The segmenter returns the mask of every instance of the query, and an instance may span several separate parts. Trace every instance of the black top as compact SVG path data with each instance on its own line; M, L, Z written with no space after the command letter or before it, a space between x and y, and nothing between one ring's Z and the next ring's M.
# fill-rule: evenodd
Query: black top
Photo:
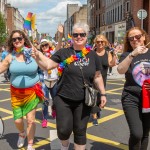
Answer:
M102 76L103 78L105 88L106 86L107 74L109 65L108 60L108 53L105 49L105 52L103 56L99 56L98 54L100 64L102 68L101 71Z
M58 82L58 89L57 94L63 97L68 98L74 100L83 100L84 98L84 91L83 80L80 68L78 62L75 61L70 64L66 66ZM90 51L84 58L80 59L80 62L83 67L83 73L85 78L88 83L92 85L95 73L97 71L101 70L98 57L96 53L94 51ZM69 47L71 48L65 48L58 51L53 55L52 55L51 59L56 62L59 63L61 62L75 53L73 47ZM79 51L81 50L77 51L75 52L81 52Z
M143 84L144 80L149 79L150 77L150 51L149 49L146 53L138 55L139 56L134 57L126 73L125 72L125 77L126 81L124 87L124 89L130 92L136 93L140 93L142 88L141 87ZM122 54L119 61L121 62L122 61L129 55L129 52L126 52Z

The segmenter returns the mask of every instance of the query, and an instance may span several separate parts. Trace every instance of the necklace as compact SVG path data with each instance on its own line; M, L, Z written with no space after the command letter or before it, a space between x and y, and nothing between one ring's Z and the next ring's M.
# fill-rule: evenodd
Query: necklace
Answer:
M90 52L91 48L91 46L87 45L81 50L81 52L75 54L70 56L71 57L66 58L65 60L60 63L59 62L58 71L58 75L61 76L64 69L67 65L75 61L79 60L79 59L84 57Z
M24 47L20 47L22 48L14 48L15 52L17 53L21 53L24 49Z

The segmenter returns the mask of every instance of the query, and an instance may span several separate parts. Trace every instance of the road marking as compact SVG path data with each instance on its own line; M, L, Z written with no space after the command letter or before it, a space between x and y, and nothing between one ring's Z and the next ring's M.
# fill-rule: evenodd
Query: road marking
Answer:
M123 111L119 111L115 113L105 117L98 119L98 124L100 124L108 121L118 117L124 114ZM94 123L88 123L87 129L88 128L95 126L92 124Z
M13 112L12 111L2 108L0 108L0 111L5 112L3 113L11 114L12 116Z
M123 85L125 84L115 83L111 82L107 82L107 84L120 85L124 86Z
M10 98L1 100L0 101L1 102L9 101L11 99Z
M87 139L98 142L105 143L103 144L109 145L114 147L119 148L123 150L128 150L128 146L120 143L118 142L117 142L107 139L95 136L90 134L85 134L87 135Z
M110 92L106 91L107 94L118 95L122 95L122 93L112 92Z
M118 88L116 88L111 90L107 90L107 92L114 92L112 91L122 90L124 88L122 87Z
M119 109L108 107L104 107L105 111L106 110L114 111L119 112L123 110Z
M7 91L7 92L11 90L8 88L8 89L2 89L2 88L0 88L0 91ZM9 90L8 90L9 89Z

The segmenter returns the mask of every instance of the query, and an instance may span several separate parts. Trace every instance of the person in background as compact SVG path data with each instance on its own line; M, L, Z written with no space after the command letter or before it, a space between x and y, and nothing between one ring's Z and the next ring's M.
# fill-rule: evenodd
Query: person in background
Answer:
M118 67L117 69L120 74L125 74L125 82L123 91L121 99L123 108L130 132L129 145L129 150L147 150L149 140L150 122L150 111L144 112L142 112L143 108L143 107L142 103L146 100L142 98L142 86L146 86L144 87L150 89L150 85L148 84L147 86L143 84L145 80L150 79L150 67L150 45L146 46L149 41L149 39L147 33L142 29L138 27L134 27L130 29L126 32L126 33L124 41L124 51L120 58Z
M81 71L79 67L81 63L83 71L85 78L90 85L94 83L97 88L101 93L101 102L100 107L104 107L106 103L106 95L102 77L100 71L100 64L97 56L95 52L85 47L87 40L89 28L87 24L83 23L77 23L73 26L72 37L73 43L72 47L62 49L58 51L49 59L47 58L41 53L35 49L32 52L32 56L36 61L42 69L48 70L53 68L58 67L58 72L60 76L61 74L58 84L57 94L54 99L54 104L56 108L56 121L58 137L61 141L61 150L69 150L69 138L72 132L74 133L74 146L75 150L85 150L86 144L86 133L87 125L90 115L91 109L92 107L85 105L85 97L84 86Z
M104 83L105 88L106 86L107 74L109 66L110 67L112 67L116 65L117 51L115 49L111 52L112 51L106 51L106 49L104 48L108 47L108 42L107 38L103 35L97 35L94 40L94 43L95 47L94 52L95 50L97 54L99 59L99 62L102 68L101 69L102 76ZM102 110L98 107L100 103L100 101L98 101L98 105L94 107L93 107L91 111L93 119L93 125L98 125L98 123L97 119L100 118L100 110ZM100 100L100 98L101 94L99 92L98 94L98 100Z
M45 85L43 85L43 87L45 95L46 98L49 99L49 90L51 95L52 100L53 100L56 94L57 89L58 73L57 68L54 69L42 72L44 73L44 81ZM61 25L59 25L57 31L59 36L58 37L58 42L55 48L54 45L53 47L52 42L51 42L46 39L42 39L40 45L40 50L46 57L50 58L54 53L60 49L62 44L63 30L63 26ZM45 128L47 127L48 111L48 107L47 103L43 103L43 107L42 112L43 114L42 127ZM55 113L55 109L53 105L52 106L52 116L54 119L56 115Z
M0 64L0 73L2 73L9 69L10 75L10 81L11 103L12 107L16 128L17 128L19 132L17 145L19 149L20 148L24 146L25 139L27 135L28 141L28 143L27 150L34 150L33 145L36 126L35 125L35 116L36 110L38 103L42 102L44 98L44 96L41 89L38 72L38 66L34 59L31 56L32 47L30 42L24 32L23 32L19 30L14 30L10 35L9 39L8 40L8 50L9 54L6 57ZM26 116L27 126L27 132L25 129L24 121L23 117Z
M8 46L3 46L2 48L1 61L3 61L9 53L8 52ZM8 70L4 72L4 77L6 81L9 81Z

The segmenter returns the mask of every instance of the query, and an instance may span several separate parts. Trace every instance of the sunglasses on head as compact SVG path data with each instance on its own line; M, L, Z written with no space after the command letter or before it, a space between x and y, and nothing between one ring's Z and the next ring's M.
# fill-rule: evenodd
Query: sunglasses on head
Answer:
M85 37L86 35L86 33L74 33L71 35L75 38L77 38L80 34L80 37Z
M96 41L97 44L102 43L103 45L104 41Z
M140 34L139 35L131 36L133 37L128 37L128 41L134 41L134 37L137 41L138 40L144 35Z
M50 45L47 43L40 46L43 48L44 47L48 47Z
M16 37L11 39L13 40L11 41L16 42L18 39L18 41L22 41L23 37Z

